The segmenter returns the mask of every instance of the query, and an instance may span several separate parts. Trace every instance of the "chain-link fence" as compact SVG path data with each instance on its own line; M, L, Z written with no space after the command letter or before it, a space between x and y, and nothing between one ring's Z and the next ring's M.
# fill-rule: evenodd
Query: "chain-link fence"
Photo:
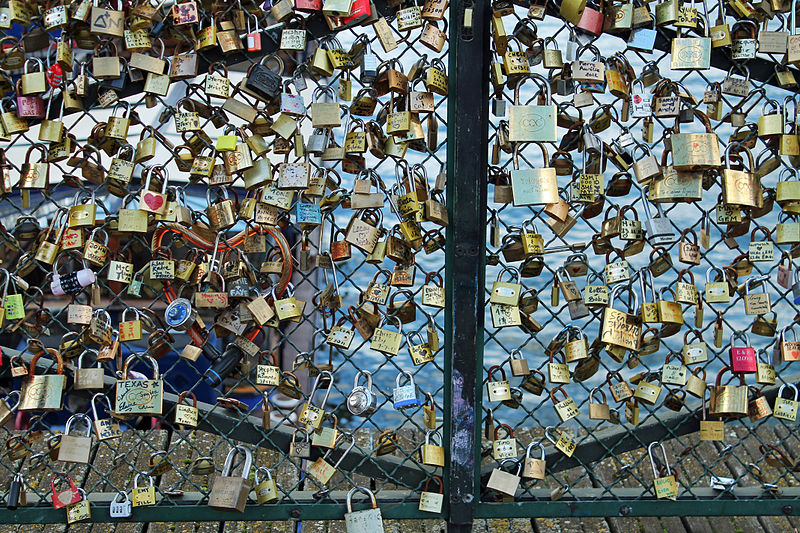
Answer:
M356 485L374 492L385 517L435 517L442 505L418 509L420 491L443 492L441 477L443 377L444 176L447 111L447 3L437 2L403 7L359 1L356 6L293 5L286 0L271 6L241 2L114 6L8 4L2 62L6 91L23 77L15 96L3 99L4 153L3 230L5 388L20 392L22 403L6 416L6 443L1 485L16 522L65 522L60 498L90 501L91 518L79 516L80 505L70 505L70 520L219 521L235 517L219 510L242 510L234 478L244 473L252 493L242 518L279 520L341 517L347 494ZM58 387L52 355L64 360L63 401L40 411L56 391L43 392L39 382ZM19 505L13 478L21 473L28 506ZM26 75L40 71L44 87L28 91Z
M787 413L777 396L793 399L796 376L791 367L791 329L797 317L790 274L797 241L795 217L782 199L782 182L797 174L792 143L796 125L794 84L786 82L783 54L764 45L751 60L729 54L738 46L713 48L711 69L689 69L679 63L671 24L640 25L622 38L539 17L543 6L519 6L491 19L493 51L489 153L485 339L482 383L484 431L482 501L491 502L514 495L531 503L507 512L497 503L481 516L558 515L672 515L663 505L645 509L654 497L702 502L702 506L677 505L680 515L792 513L792 506L777 506L779 498L794 499L794 403ZM777 120L775 131L764 127L769 120ZM719 7L733 16L732 6Z
M447 517L454 530L478 517L795 514L795 395L793 257L800 235L793 184L798 157L793 73L762 29L751 59L745 43L709 47L708 64L675 46L704 32L676 35L666 7L639 13L634 32L610 24L604 32L573 18L574 5L458 4L450 16L445 2L334 5L283 1L270 6L230 3L106 5L32 6L15 1L0 9L4 97L0 111L6 177L2 185L4 352L6 457L0 475L10 522L51 522L76 521L139 520L160 531L184 527L178 522L339 519L346 511L347 492L360 487L375 494L384 519ZM259 531L284 525L230 522L225 526ZM747 18L738 2L720 16ZM64 361L64 387L51 358Z

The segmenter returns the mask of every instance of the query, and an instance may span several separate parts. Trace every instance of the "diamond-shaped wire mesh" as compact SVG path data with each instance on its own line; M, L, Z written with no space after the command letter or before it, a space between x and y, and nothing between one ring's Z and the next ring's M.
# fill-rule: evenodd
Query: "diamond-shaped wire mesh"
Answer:
M604 224L620 214L647 229L648 211L657 216L655 203L643 201L642 186L630 164L652 153L660 163L670 131L677 131L674 117L655 116L651 140L643 137L647 119L636 118L625 99L575 83L575 91L589 98L576 109L572 92L561 91L560 68L545 68L541 47L560 50L566 63L571 49L584 61L606 61L620 53L629 62L638 84L645 68L658 73L644 84L648 94L659 80L672 79L686 92L679 108L708 112L703 93L727 78L743 78L745 69L670 71L670 52L656 49L649 53L626 47L626 40L606 34L596 39L549 15L542 21L529 19L528 9L517 6L514 13L501 18L512 51L518 49L511 36L523 36L533 28L537 40L520 45L531 62L530 72L549 80L560 128L576 127L554 143L544 143L548 160L543 164L541 148L534 143L517 143L519 162L514 162L514 143L508 141L510 109L515 103L515 81L508 78L502 88L492 85L487 253L483 392L483 472L482 501L497 502L501 494L485 487L491 473L502 465L493 452L494 428L501 439L509 432L500 425L510 425L518 444L514 459L523 459L530 443L529 456L538 459L547 447L547 477L541 481L523 477L515 499L641 500L656 497L647 446L663 441L681 498L742 499L730 490L709 491L712 476L730 477L734 487L765 487L762 496L771 497L769 491L797 485L798 478L793 470L794 422L772 416L752 421L748 416L725 421L723 441L701 441L695 421L702 418L701 400L686 392L685 380L693 373L712 387L720 370L729 363L733 335L749 336L735 339L737 347L753 346L761 364L773 364L773 350L780 348L777 333L752 328L759 319L777 319L777 331L795 324L796 311L790 286L777 284L779 263L790 267L795 241L777 242L776 223L795 221L781 214L780 207L735 210L744 222L727 224L723 219L722 172L706 177L700 201L660 203L674 238L662 245L672 263L654 278L655 292L650 290L650 266L658 263L657 240L650 231L645 242L620 239L618 230L602 240ZM587 298L586 285L605 286L605 265L622 259L615 251L625 250L637 304L674 297L662 287L675 290L677 281L694 283L703 308L698 319L696 304L682 303L683 322L671 333L656 322L641 325L660 346L637 356L626 349L613 357L599 342L605 305L580 306ZM775 141L756 135L759 115L788 103L787 133L792 133L792 91L781 90L772 76L768 79L749 79L749 98L721 93L722 120L710 120L724 154L733 134L752 151L753 164L742 154L731 160L731 168L756 169L778 158L778 168L761 179L767 201L772 205L777 181L795 173L795 158L780 156ZM540 205L514 207L510 198L515 169L537 169L562 164L557 178L561 199L568 201L576 224L567 230ZM564 349L553 341L568 326L574 327L572 341L586 336L589 356L599 363L596 372L587 371L589 359L569 361L568 384L551 381L549 362L563 363ZM491 298L496 281L521 283L522 325L493 322ZM661 388L653 406L638 400L638 424L627 419L625 401L615 402L610 386L618 381L616 371L634 392L639 379ZM737 269L739 292L723 303L708 303L704 296L707 270L712 279L723 266ZM581 121L607 148L633 156L624 167L607 158L600 171L597 157L584 161ZM759 391L797 382L792 364L775 361L776 385L756 381L755 373L745 375L752 400ZM585 264L585 273L572 276L581 297L569 305L562 289L553 301L558 268ZM754 284L749 292L767 291L772 311L764 315L745 314L746 282L764 275L763 289ZM513 357L523 358L545 387L538 395L523 387L530 377L512 376ZM492 382L503 381L500 368L522 401L496 402L488 397ZM774 260L743 264L751 242L766 240L774 249ZM562 423L553 404L566 399L559 390L554 401L548 394L561 385L580 413ZM580 198L578 183L587 172L602 175L600 196ZM684 239L700 244L699 265L678 260L683 231L691 232ZM684 364L683 345L705 341L708 359ZM519 105L536 105L543 85L528 81L521 89ZM544 256L522 250L522 232L542 235ZM562 434L578 445L571 459L552 447ZM684 384L662 376L662 367L668 362L682 368ZM738 103L745 114L746 127L732 128L729 113ZM698 118L679 124L681 133L705 131ZM612 420L590 418L590 401L598 416L603 416L599 403L608 403ZM502 64L505 56L497 51L497 31L493 25L494 61ZM628 298L622 291L615 301L615 308L625 310ZM780 63L781 57L759 53L759 59ZM617 186L623 177L633 181L629 191ZM640 274L649 282L645 294L640 293ZM532 195L518 174L519 192ZM655 466L664 466L659 447ZM782 453L788 457L783 465L775 458ZM517 463L502 466L513 474ZM641 488L634 497L625 488ZM535 504L525 510L537 516ZM628 281L611 284L608 292ZM717 514L709 501L708 514Z
M218 48L193 49L198 27L167 24L160 35L167 60L177 48L196 54L197 76L173 81L163 95L146 91L140 81L149 74L134 68L120 84L93 76L92 34L73 36L76 75L87 74L91 86L82 110L65 111L63 137L72 140L67 152L58 157L55 143L42 143L38 123L4 141L6 182L2 200L3 267L12 274L7 294L23 294L25 318L4 321L3 346L22 349L24 362L33 354L24 348L34 338L64 354L68 378L63 409L40 416L17 415L2 431L8 439L0 482L6 492L15 473L24 473L28 505L49 506L50 482L55 472L64 472L91 497L131 492L137 474L143 487L150 472L160 509L206 505L213 477L220 474L228 452L239 442L253 450L253 468L262 482L268 469L277 486L275 505L345 504L343 494L359 484L397 504L413 504L416 516L416 501L433 467L422 467L420 450L425 438L422 405L429 397L441 426L443 374L443 309L422 303L422 287L444 277L444 227L419 217L426 245L411 250L411 282L403 287L387 281L403 259L367 260L365 252L353 246L351 259L334 262L335 269L316 267L316 258L348 233L355 180L362 170L374 171L383 201L381 242L399 234L400 217L393 205L406 187L430 190L445 164L447 97L431 93L432 111L420 114L420 136L386 156L379 140L343 158L335 154L356 122L386 121L386 113L401 109L399 97L370 95L371 82L360 67L323 77L311 67L320 37L327 48L362 49L374 56L376 67L417 72L408 89L426 92L426 74L434 59L445 70L448 44L438 51L421 44L422 26L400 33L394 8L379 4L396 49L385 50L371 24L328 28L319 12L308 17L307 49L278 52L282 27L268 9L248 8L235 32L241 35L261 27L262 51L222 54ZM260 293L269 300L288 297L279 275L289 273L295 297L306 303L300 318L259 329L242 305L231 311L199 309L217 352L224 353L236 337L253 339L268 359L272 350L286 382L286 372L295 370L302 390L297 401L256 381L259 354L247 354L217 388L207 384L209 362L203 354L194 362L180 355L197 339L172 328L158 365L165 395L194 394L200 402L200 431L175 424L175 398L167 397L161 417L142 416L122 421L120 438L92 442L88 465L60 461L46 452L72 413L93 415L92 393L106 394L95 402L99 419L107 419L117 407L112 377L121 378L121 362L130 354L157 350L167 305L177 297L192 299L201 279L158 281L149 267L157 243L176 262L194 257L198 273L203 262L217 263L229 290L239 281L249 288L248 297L229 300L244 305ZM228 171L215 147L220 135L264 136L275 179L281 163L308 162L315 174L330 177L323 195L306 195L283 207L266 197L258 203L274 235L258 242L252 213L227 231L208 230L209 186L228 186L240 209L257 196L242 185L242 170ZM97 274L93 293L88 288L76 296L53 297L50 287L53 275L81 270L80 245L55 267L33 258L43 239L54 243L63 233L57 216L81 200L97 204L96 240L108 238L109 260L131 263L139 294L129 284L108 280L111 265L87 265ZM329 460L332 465L351 444L352 467L339 469L327 484L308 474L314 461L290 455L286 431L302 427L298 420L311 397L315 376L327 368L334 381L312 396L316 406L326 397L324 426L330 427L338 416L337 450ZM375 307L376 323L407 299L415 301L416 315L402 325L402 346L395 356L376 351L357 331L349 349L325 342L334 325L352 330L357 306L372 307L364 298L373 279L389 284L389 302ZM102 390L75 391L72 378L80 353L103 347L86 335L89 325L70 316L70 304L83 304L108 313L116 336L125 321L142 320L142 333L122 342L117 360L104 364L106 383ZM167 169L161 176L170 200L188 207L206 242L203 248L185 225L151 220L146 232L133 233L120 226L120 209L134 210L150 180L142 170L156 164ZM243 88L249 68L263 60L274 70L280 62L285 90L301 96L309 112L297 118L299 126L281 139L270 128L277 116L280 97L268 106ZM332 150L306 158L294 145L302 133L307 148L313 134L311 104L331 97L342 105L342 123L325 142ZM377 404L373 416L352 416L345 405L356 375L363 370L371 372ZM260 110L257 120L249 120L206 91L206 76L223 74L230 79L231 99ZM20 191L17 187L25 163L37 161L40 147L50 169L47 188ZM2 33L25 41L28 56L52 62L56 47L34 51L27 39L41 30L42 18L35 15L33 24L6 26ZM420 404L403 410L393 408L393 390L399 373L408 373L417 384ZM126 184L107 179L113 157L136 157L133 178ZM198 3L204 25L237 19L242 6L238 1L213 12ZM432 335L441 339L430 363L414 365L407 347L428 342ZM301 227L296 206L302 201L323 205L323 231L313 221ZM127 139L113 139L103 133L112 116L131 119ZM213 176L189 175L192 157L215 155ZM175 124L189 110L200 113L196 129L181 134ZM316 305L325 286L335 286L343 306ZM356 99L376 97L373 111L347 115ZM379 454L380 433L394 431L397 450ZM222 245L239 242L245 255L208 249L216 237ZM140 141L155 136L153 157L139 161ZM3 366L6 390L19 390L23 382ZM271 403L271 429L262 427L263 396ZM103 107L95 96L112 90L119 96ZM13 37L13 47L4 49L5 62L22 52ZM131 48L115 38L117 50L130 61ZM272 275L261 266L277 259L284 262ZM23 69L5 69L6 81L17 80ZM162 519L194 521L191 511ZM233 408L216 402L219 396L242 402ZM130 369L150 377L151 369L140 363ZM147 29L160 24L156 19L135 22ZM13 111L16 102L6 97L3 111ZM142 47L157 57L160 44ZM58 90L50 105L55 109L62 101ZM64 350L67 341L75 340L79 349ZM87 241L92 228L77 228ZM314 446L314 456L325 454L326 448ZM414 177L404 182L402 173L414 171ZM366 463L372 465L369 476L361 472ZM84 369L95 363L87 355ZM221 512L219 521L233 517ZM166 468L153 470L160 460Z

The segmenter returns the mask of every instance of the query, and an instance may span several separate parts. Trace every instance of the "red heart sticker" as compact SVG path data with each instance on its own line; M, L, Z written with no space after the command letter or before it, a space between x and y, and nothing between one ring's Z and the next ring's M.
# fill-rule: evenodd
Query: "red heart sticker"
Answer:
M164 202L164 198L162 196L151 193L146 193L144 196L144 202L150 209L154 210L158 210L162 206Z

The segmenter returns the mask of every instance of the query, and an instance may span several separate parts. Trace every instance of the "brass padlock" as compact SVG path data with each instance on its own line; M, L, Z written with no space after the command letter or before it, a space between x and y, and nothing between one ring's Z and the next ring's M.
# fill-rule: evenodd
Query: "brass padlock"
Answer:
M245 507L252 483L249 478L250 471L252 467L252 455L248 447L237 445L228 452L221 474L213 478L208 503L209 507L221 510L243 512ZM238 454L243 454L245 458L241 473L237 476L233 475L233 460Z

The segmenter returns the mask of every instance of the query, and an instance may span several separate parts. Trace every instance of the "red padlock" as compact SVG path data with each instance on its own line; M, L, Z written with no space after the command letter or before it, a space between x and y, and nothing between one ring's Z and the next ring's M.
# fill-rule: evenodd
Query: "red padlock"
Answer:
M749 346L749 340L746 334L742 333L734 333L731 338L730 358L732 373L755 373L757 370L757 360L754 348ZM738 336L744 338L746 347L737 347L733 344Z
M71 478L65 473L56 473L51 480L52 501L55 509L59 509L76 503L82 500L81 494ZM69 485L69 487L61 491L57 491L56 486L56 481L65 479Z
M63 70L61 66L57 63L48 67L46 71L46 79L49 85L54 88L60 87L62 85L64 77L63 76Z
M262 47L261 40L261 33L259 27L258 17L252 14L252 18L254 21L254 27L251 27L250 22L251 18L247 18L247 29L246 38L247 50L251 52L260 51Z

